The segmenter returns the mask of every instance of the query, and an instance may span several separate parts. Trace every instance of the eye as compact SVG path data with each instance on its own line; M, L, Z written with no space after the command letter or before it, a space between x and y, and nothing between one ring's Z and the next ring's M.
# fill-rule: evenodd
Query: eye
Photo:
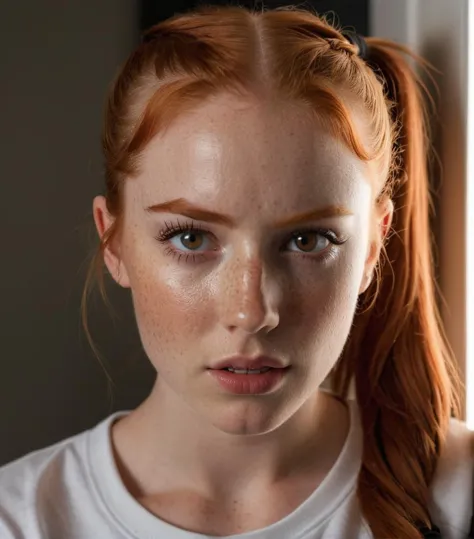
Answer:
M167 246L167 253L188 256L203 256L205 250L213 250L210 245L209 232L201 229L199 225L191 222L187 223L182 223L177 220L176 224L168 223L165 222L165 229L161 231L159 235L156 239Z
M304 255L317 255L329 251L336 246L342 245L348 238L340 238L333 230L320 228L309 228L297 231L292 234L288 244L293 242L297 249L289 249L290 251L302 253Z
M170 238L169 240L173 247L179 250L185 249L192 251L197 251L201 247L206 244L206 237L204 232L200 232L195 230L187 230L182 233Z
M312 230L311 230L294 233L290 242L294 242L298 250L304 253L308 254L312 253L316 254L321 252L328 248L332 243L329 238L319 231Z

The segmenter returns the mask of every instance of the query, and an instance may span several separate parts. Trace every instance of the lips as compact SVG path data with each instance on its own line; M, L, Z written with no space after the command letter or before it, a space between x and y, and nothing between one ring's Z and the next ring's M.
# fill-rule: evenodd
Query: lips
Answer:
M216 370L224 369L228 368L253 370L262 369L266 367L270 367L276 369L283 369L287 367L281 360L268 356L261 355L254 358L243 356L235 356L227 358L217 363L210 368Z

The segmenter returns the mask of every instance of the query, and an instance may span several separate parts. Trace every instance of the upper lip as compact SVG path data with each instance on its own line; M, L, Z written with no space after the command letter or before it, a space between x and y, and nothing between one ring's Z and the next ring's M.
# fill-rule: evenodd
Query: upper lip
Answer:
M269 356L261 355L255 357L251 357L239 355L235 355L222 360L211 367L213 369L222 369L230 367L241 369L260 369L265 367L284 368L287 366L281 360Z

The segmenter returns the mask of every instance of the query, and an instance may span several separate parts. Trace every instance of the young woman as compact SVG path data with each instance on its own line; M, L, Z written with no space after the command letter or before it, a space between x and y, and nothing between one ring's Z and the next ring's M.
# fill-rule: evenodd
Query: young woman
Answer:
M136 410L114 414L90 430L18 460L0 470L0 538L5 539L196 539L216 536L243 539L411 539L433 537L464 539L469 532L472 498L472 460L469 431L455 417L458 397L456 372L444 339L436 304L430 245L426 131L420 84L403 56L408 51L389 41L344 34L310 12L292 8L254 13L241 8L208 8L162 22L149 31L123 67L111 91L106 112L103 144L106 166L106 193L93 201L94 218L101 240L97 258L120 286L130 289L143 346L158 375L152 393Z

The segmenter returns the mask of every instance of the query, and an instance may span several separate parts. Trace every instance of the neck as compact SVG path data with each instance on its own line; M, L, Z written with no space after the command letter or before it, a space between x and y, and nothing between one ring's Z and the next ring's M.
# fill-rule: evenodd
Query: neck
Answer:
M261 435L239 436L225 433L201 419L171 393L157 383L148 399L139 407L114 425L112 431L112 438L118 464L124 481L132 494L138 497L148 496L171 489L180 488L192 488L212 496L225 492L231 495L243 493L249 489L264 489L278 482L310 474L324 477L334 464L344 443L348 429L348 415L346 407L335 398L321 391L317 392L303 404L293 416L273 431Z

